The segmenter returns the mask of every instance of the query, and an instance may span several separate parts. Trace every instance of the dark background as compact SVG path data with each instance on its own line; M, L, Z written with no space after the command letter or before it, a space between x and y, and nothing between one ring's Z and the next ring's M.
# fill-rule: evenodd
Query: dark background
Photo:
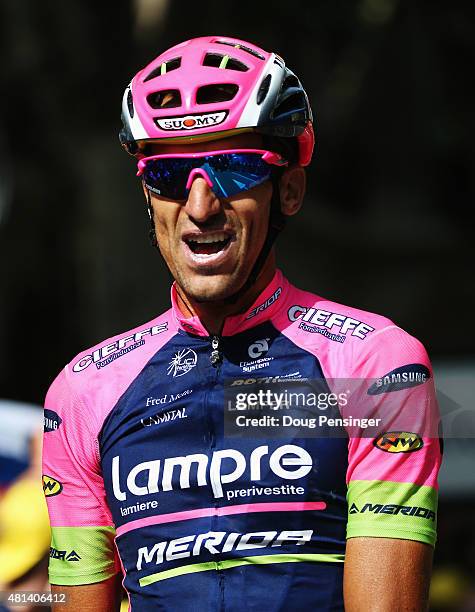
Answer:
M169 278L160 258L147 243L148 223L133 160L118 145L122 92L135 72L167 47L192 36L219 34L247 39L282 56L306 86L315 114L317 140L316 157L308 173L308 195L304 209L280 238L279 257L283 269L295 284L339 302L384 314L423 341L433 359L461 363L473 360L475 296L473 285L474 159L474 107L473 62L475 51L473 3L407 0L379 0L192 2L187 0L71 1L4 0L0 5L0 49L2 80L0 103L0 262L2 297L0 304L0 397L42 403L46 389L60 368L80 350L153 318L168 306ZM440 565L461 567L468 576L474 569L473 519L465 517L460 499L448 510L469 532L446 532L451 540L465 540L462 548L452 548L442 541ZM442 609L475 610L474 606Z

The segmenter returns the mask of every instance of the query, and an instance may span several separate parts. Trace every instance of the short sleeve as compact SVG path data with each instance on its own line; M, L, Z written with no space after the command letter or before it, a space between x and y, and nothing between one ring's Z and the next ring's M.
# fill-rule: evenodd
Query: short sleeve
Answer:
M355 356L355 373L362 391L358 397L358 404L366 416L379 418L379 429L374 430L370 437L363 434L350 437L349 444L347 481L348 489L348 511L347 538L363 536L416 540L431 545L436 541L437 492L437 477L441 461L441 443L438 436L438 413L430 361L422 344L398 327L392 326L379 332L364 345Z
M45 400L43 451L43 488L48 507L52 534L49 568L50 583L60 585L77 585L95 583L105 580L121 570L114 541L115 531L111 515L106 502L97 449L97 435L94 417L73 393L67 379L66 368L59 375L50 388Z

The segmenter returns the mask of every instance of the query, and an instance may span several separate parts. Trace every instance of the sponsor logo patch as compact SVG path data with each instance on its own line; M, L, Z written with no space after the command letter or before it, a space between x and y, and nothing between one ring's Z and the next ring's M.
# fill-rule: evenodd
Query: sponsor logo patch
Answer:
M248 355L253 361L240 361L239 364L243 372L252 372L256 370L268 367L274 358L272 357L265 357L269 349L269 344L270 338L257 340L248 346Z
M268 342L271 339L267 338L265 339L257 340L248 347L248 354L251 359L256 359L262 357L268 352L269 348Z
M282 288L278 287L276 291L263 303L252 309L246 317L246 320L251 318L255 316L259 313L265 310L275 302L280 296L282 292Z
M166 322L137 332L133 334L119 339L95 350L90 354L84 356L75 363L72 369L77 373L82 371L89 367L94 362L98 370L108 365L117 359L138 348L145 344L144 337L148 335L153 336L167 331L168 327L168 323Z
M299 371L288 374L271 376L259 378L255 378L235 379L230 383L230 387L236 386L249 385L264 385L273 384L290 380L307 380L306 378L302 378L302 376Z
M286 530L281 532L271 531L266 531L246 533L217 531L195 534L168 541L160 541L149 547L145 546L137 550L137 562L136 566L139 571L152 563L154 566L186 557L199 557L205 550L207 554L214 555L238 551L261 549L270 547L274 548L291 544L301 546L311 541L313 530L302 530L294 531Z
M141 424L145 427L147 427L173 420L187 418L186 407L178 409L170 409L159 412L151 416L145 417L140 419ZM145 406L161 406L169 404L181 399L185 398L194 391L190 388L175 394L165 394L159 398L149 397L147 398Z
M190 455L151 460L137 464L126 470L121 469L119 455L113 457L111 466L112 484L115 498L120 501L125 501L129 496L140 497L158 493L160 491L184 490L193 487L211 486L214 498L221 498L225 496L225 485L239 480L245 472L249 482L260 482L262 470L266 474L269 470L279 478L285 480L297 480L309 474L313 466L312 456L302 447L287 443L272 450L266 445L258 446L245 455L235 449L221 449L213 451L212 456L202 453L195 453Z
M48 409L44 409L44 432L51 432L57 430L61 424L62 420L57 413L53 411Z
M227 111L221 111L219 112L209 113L189 115L178 117L168 117L155 120L159 128L166 131L183 130L191 130L220 124L224 122L227 115Z
M400 390L423 384L430 378L430 372L428 368L421 364L409 364L397 368L389 372L377 380L366 392L370 395L376 395Z
M423 447L423 440L419 435L409 432L397 431L395 432L385 432L373 441L374 446L380 450L390 453L404 453L413 452L419 450Z
M167 371L167 375L171 374L175 377L181 376L187 373L196 366L197 362L197 355L193 349L187 348L181 350L176 353L170 362Z
M49 496L54 496L59 494L63 491L63 486L60 482L53 478L47 475L43 475L43 487L44 495L48 497Z
M298 305L292 305L288 311L288 317L291 322L295 322L300 319L299 328L308 333L317 333L322 335L333 341L343 343L348 335L364 340L368 334L375 330L373 327L357 319L344 315L311 307L307 307Z
M141 419L141 424L145 427L149 427L153 425L159 425L159 424L178 419L183 419L189 417L186 413L186 407L182 407L184 408L178 409L165 411L165 412Z
M65 550L59 550L55 548L51 547L50 550L50 555L49 553L50 558L60 560L64 562L67 551Z
M59 560L64 561L76 562L81 559L80 555L74 550L69 552L65 550L59 550L52 547L50 549L50 555L49 553L50 558Z
M66 560L69 561L79 561L81 558L79 554L75 551L73 550L66 556Z
M377 514L383 514L413 516L431 521L435 521L436 516L435 512L427 508L415 506L409 506L394 504L375 504L367 502L360 509L353 503L348 513L353 514L359 513L360 514L370 513Z

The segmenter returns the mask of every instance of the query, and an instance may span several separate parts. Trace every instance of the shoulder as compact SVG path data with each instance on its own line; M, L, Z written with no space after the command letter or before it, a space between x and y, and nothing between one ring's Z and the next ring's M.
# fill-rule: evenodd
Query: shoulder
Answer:
M170 309L154 319L125 332L114 335L79 353L63 368L50 387L46 397L45 408L56 410L57 405L62 405L64 409L79 411L83 416L86 410L95 421L98 416L103 418L126 389L153 356L177 332Z
M285 307L280 310L277 323L280 330L294 342L315 354L319 359L324 370L330 376L339 376L360 375L362 371L377 370L394 364L403 365L413 362L428 362L427 354L422 343L386 316L336 302L310 292L289 285L285 301Z
M370 339L382 331L397 327L388 317L329 300L324 297L297 288L289 284L285 299L285 307L279 311L279 326L296 338L313 337L316 342L330 343L338 345L357 343L361 343Z
M87 370L91 373L99 371L113 364L117 360L131 353L137 349L143 349L147 352L147 348L152 350L163 344L163 334L167 335L171 328L171 311L169 310L152 320L125 332L120 333L104 340L80 353L73 358L66 368L74 374L82 373ZM137 357L143 351L139 351L133 357Z
M306 325L323 327L332 331L333 334L361 340L368 338L375 332L396 326L391 320L384 316L329 300L323 297L310 292L291 287L288 298L287 316L290 322L299 322L299 329L305 329Z

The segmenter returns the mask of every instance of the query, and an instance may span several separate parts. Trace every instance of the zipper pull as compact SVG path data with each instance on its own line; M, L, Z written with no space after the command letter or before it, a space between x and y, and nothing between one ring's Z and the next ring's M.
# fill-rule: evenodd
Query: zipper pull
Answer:
M211 345L212 349L210 357L211 364L216 367L222 360L222 356L219 350L219 337L217 336L213 336L211 341Z

